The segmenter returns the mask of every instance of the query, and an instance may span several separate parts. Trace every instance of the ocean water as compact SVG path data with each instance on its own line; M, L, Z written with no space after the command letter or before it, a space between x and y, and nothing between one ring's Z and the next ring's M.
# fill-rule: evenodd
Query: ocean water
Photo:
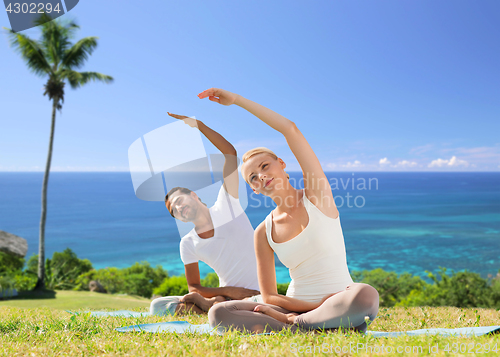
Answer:
M500 270L500 173L490 172L338 172L327 173L339 210L345 241L349 270L381 268L399 273L406 272L425 277L425 271L437 271L440 266L458 271L466 269L476 272L486 278L489 274L494 275ZM173 275L183 274L184 269L178 253L180 237L175 222L161 202L146 202L136 198L129 173L56 173L50 175L48 198L48 215L46 229L46 254L49 258L54 251L62 251L68 246L81 258L88 258L97 269L111 266L126 267L137 261L148 261L153 266L160 264ZM0 229L26 238L29 246L28 255L37 254L43 173L4 173L0 174ZM249 192L249 205L246 210L252 224L255 228L275 206L271 199ZM276 265L278 282L290 281L287 270L278 260ZM291 180L298 188L302 187L299 173L291 172ZM202 276L212 270L204 264L199 264Z

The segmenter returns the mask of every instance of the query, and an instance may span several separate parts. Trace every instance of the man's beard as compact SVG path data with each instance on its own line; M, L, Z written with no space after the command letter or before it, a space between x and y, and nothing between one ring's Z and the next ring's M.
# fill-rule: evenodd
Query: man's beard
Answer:
M197 211L196 207L189 206L188 209L187 207L188 212L185 218L186 221L191 222L195 219L197 215Z

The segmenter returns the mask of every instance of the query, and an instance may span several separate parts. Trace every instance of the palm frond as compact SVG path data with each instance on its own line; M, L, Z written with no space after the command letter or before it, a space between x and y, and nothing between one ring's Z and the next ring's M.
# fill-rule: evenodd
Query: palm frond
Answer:
M28 67L36 74L40 76L52 73L52 69L47 59L47 56L43 49L37 41L30 38L23 34L13 32L12 29L4 28L8 33L10 41L10 45L16 49L27 63Z
M97 41L98 37L86 37L80 40L65 52L63 56L62 63L63 68L79 68L83 66L85 62L92 53L97 46Z
M41 41L42 46L45 50L49 57L49 61L54 65L58 67L65 53L72 45L70 39L74 34L75 30L80 27L72 21L63 22L62 20L58 19L52 21L44 22L49 15L42 14L38 21L40 22L42 36Z
M101 81L106 83L110 83L113 81L113 77L96 72L80 72L69 70L65 70L62 75L69 80L68 81L73 89L80 87L91 81Z

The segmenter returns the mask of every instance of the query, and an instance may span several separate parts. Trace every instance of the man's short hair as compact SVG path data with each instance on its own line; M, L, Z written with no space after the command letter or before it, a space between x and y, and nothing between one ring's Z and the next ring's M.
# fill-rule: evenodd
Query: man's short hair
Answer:
M187 188L181 187L174 187L169 191L165 197L165 205L167 204L169 197L170 196L177 191L179 191L184 194L188 194L188 195L193 191ZM207 205L198 197L201 203L203 203L206 207ZM175 218L170 209L169 212L171 215L171 216Z

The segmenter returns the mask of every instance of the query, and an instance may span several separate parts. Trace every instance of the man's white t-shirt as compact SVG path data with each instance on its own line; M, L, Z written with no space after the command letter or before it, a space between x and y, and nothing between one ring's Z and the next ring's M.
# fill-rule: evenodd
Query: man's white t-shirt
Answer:
M180 240L180 254L184 265L195 263L201 260L210 266L218 274L220 287L231 286L259 290L256 265L256 260L253 240L254 230L238 199L231 196L222 185L215 203L209 210L214 228L214 236L209 238L200 238L194 228Z

